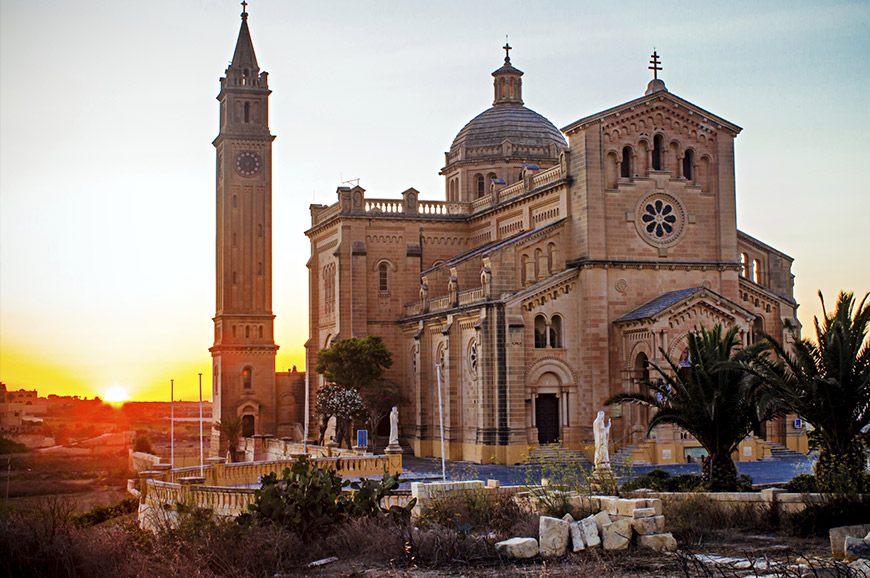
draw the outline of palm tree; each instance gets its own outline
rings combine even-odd
[[[228,440],[228,449],[229,461],[232,463],[236,462],[237,456],[237,449],[242,432],[242,418],[238,418],[232,419],[222,418],[214,424],[215,429]]]
[[[819,484],[826,491],[862,491],[866,456],[862,431],[870,422],[870,344],[867,339],[870,320],[869,292],[857,306],[853,293],[840,292],[834,313],[828,314],[821,291],[820,296],[824,320],[814,319],[816,342],[801,338],[793,329],[794,344],[789,351],[768,334],[763,339],[774,355],[757,355],[751,360],[750,367],[760,383],[760,391],[778,401],[783,411],[798,415],[814,428],[814,436],[820,441],[820,454],[815,468]]]
[[[747,355],[746,350],[739,349],[738,328],[734,327],[724,333],[720,324],[708,331],[703,327],[688,334],[689,367],[682,367],[661,350],[668,367],[663,368],[651,362],[650,364],[661,377],[644,383],[652,393],[629,392],[617,394],[606,400],[605,405],[629,402],[657,409],[648,425],[647,434],[660,424],[674,424],[688,431],[707,451],[709,456],[702,468],[702,476],[715,488],[725,488],[732,484],[738,474],[731,455],[750,432],[760,430],[760,424],[772,415],[772,408],[761,409],[747,394],[746,379],[747,369],[735,362]]]

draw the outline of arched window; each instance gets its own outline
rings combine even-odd
[[[630,146],[625,146],[622,150],[622,154],[621,171],[620,176],[623,178],[630,178],[632,174],[632,150]]]
[[[263,228],[262,224],[258,224],[257,233],[258,238],[262,238],[263,236]]]
[[[237,195],[233,194],[235,195],[232,195],[232,208],[237,208]]]
[[[749,265],[749,256],[745,253],[741,253],[740,257],[741,267],[741,275],[748,278],[749,277],[749,273],[748,269]]]
[[[263,266],[262,262],[258,262],[258,275],[263,275]]]
[[[663,170],[662,166],[663,152],[663,144],[664,138],[662,134],[656,134],[654,138],[654,144],[652,154],[652,169],[658,171]]]
[[[761,264],[760,260],[756,259],[753,262],[753,281],[757,284],[761,284],[761,273],[760,275]]]
[[[389,289],[388,282],[388,263],[382,262],[378,267],[378,276],[379,292],[383,293],[387,293]]]
[[[529,257],[524,253],[521,257],[521,269],[520,273],[521,279],[521,285],[525,285],[529,282],[528,267]]]
[[[547,331],[545,317],[542,315],[536,315],[534,323],[534,348],[545,348],[546,346]]]
[[[550,339],[549,342],[550,347],[557,348],[562,348],[562,319],[560,315],[555,315],[551,318],[549,334]]]
[[[693,180],[694,153],[694,150],[689,149],[685,151],[683,159],[683,176],[689,181]]]
[[[247,325],[245,327],[245,338],[249,338],[250,336],[250,327],[251,326]]]
[[[557,261],[558,257],[558,253],[557,248],[555,243],[549,243],[547,249],[548,273],[553,274],[557,271],[559,265],[558,265]]]
[[[252,388],[252,368],[248,367],[245,367],[242,372],[243,384],[243,388],[247,390]]]
[[[753,334],[754,342],[760,341],[762,338],[762,334],[764,330],[764,320],[762,316],[757,316],[753,323]]]
[[[610,152],[606,155],[605,162],[605,187],[609,189],[614,189],[616,187],[618,176],[618,164],[617,157],[615,152]]]
[[[246,102],[244,104],[244,123],[248,123],[250,119],[250,103]]]
[[[263,336],[263,325],[259,325],[258,330],[258,334],[259,338],[262,338]]]
[[[475,178],[476,179],[477,195],[478,198],[482,198],[485,194],[485,181],[482,175],[478,174]]]
[[[238,327],[236,325],[232,325],[232,337],[235,338],[237,334],[236,328]]]
[[[232,285],[236,285],[237,284],[237,280],[236,273],[234,270],[232,273]]]

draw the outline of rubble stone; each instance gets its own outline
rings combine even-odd
[[[580,521],[580,525],[583,532],[583,538],[587,548],[601,547],[601,542],[598,523],[595,516],[590,516]]]
[[[541,555],[545,557],[556,557],[563,556],[567,550],[569,539],[569,524],[563,520],[546,516],[541,516],[539,522],[539,550]]]
[[[522,559],[533,558],[538,554],[539,550],[537,539],[531,538],[516,537],[496,543],[495,546],[497,552],[502,552],[513,558]]]
[[[642,535],[638,537],[638,546],[660,552],[663,551],[676,551],[677,547],[677,542],[671,533],[661,533],[663,534]]]
[[[631,520],[626,518],[616,521],[604,527],[602,531],[602,542],[604,550],[614,550],[627,549],[631,540],[632,534]]]
[[[863,524],[861,525],[843,526],[829,529],[829,535],[830,543],[833,557],[841,559],[845,557],[845,537],[850,536],[860,538],[867,535],[870,530],[870,524]]]
[[[583,528],[580,521],[576,521],[569,524],[569,528],[571,540],[572,551],[577,552],[585,549],[586,547]]]
[[[639,535],[647,535],[660,534],[664,532],[665,524],[664,516],[653,516],[634,519],[632,521],[632,526],[635,532]]]
[[[847,561],[852,561],[863,558],[870,558],[870,539],[847,536],[844,541],[844,556]]]

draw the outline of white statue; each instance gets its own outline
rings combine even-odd
[[[390,427],[389,446],[399,446],[398,435],[398,426],[399,412],[397,406],[393,406],[390,415]]]
[[[609,469],[610,465],[608,445],[609,443],[609,433],[611,425],[611,421],[609,418],[606,427],[604,421],[604,410],[599,410],[593,425],[595,450],[594,457],[594,469]]]

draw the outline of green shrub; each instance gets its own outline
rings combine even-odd
[[[752,478],[746,474],[733,477],[729,477],[718,479],[712,484],[704,481],[702,477],[694,474],[679,474],[672,477],[669,472],[661,469],[655,469],[644,475],[639,476],[623,484],[620,488],[621,493],[644,488],[660,492],[706,492],[710,491],[725,492],[746,492],[753,491]]]
[[[374,517],[389,514],[395,517],[408,517],[417,500],[411,500],[408,506],[402,508],[395,506],[387,510],[381,507],[382,499],[391,494],[399,484],[398,475],[385,474],[379,482],[366,479],[352,483],[344,479],[332,469],[323,469],[312,464],[308,458],[303,456],[296,461],[291,468],[284,468],[280,481],[275,471],[261,478],[261,488],[255,491],[255,502],[249,506],[253,519],[261,524],[275,524],[297,533],[307,540],[322,535],[329,529],[351,517]],[[241,523],[247,523],[248,518],[244,515],[239,518]],[[351,496],[344,492],[347,487],[353,491]]]
[[[138,509],[139,502],[138,498],[134,496],[130,496],[115,505],[106,507],[98,506],[83,514],[72,516],[72,523],[77,526],[82,527],[91,526],[102,523],[108,520],[136,512]]]
[[[3,437],[0,437],[0,454],[22,453],[26,453],[28,451],[25,445]]]
[[[819,491],[817,481],[815,475],[811,474],[799,474],[787,482],[783,487],[787,492],[796,493],[815,493]]]
[[[151,441],[149,437],[145,435],[137,435],[134,441],[133,446],[133,451],[156,455]]]
[[[827,495],[822,502],[809,504],[804,510],[785,516],[785,528],[790,534],[803,537],[815,536],[822,537],[827,536],[830,528],[841,526],[863,524],[870,520],[870,499],[867,495],[854,494],[850,495]]]

